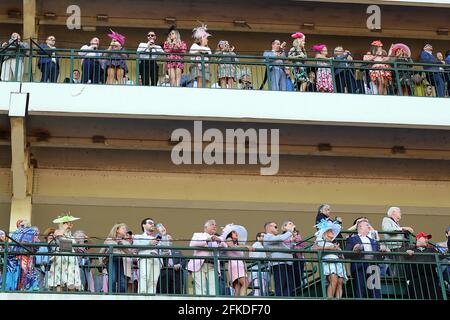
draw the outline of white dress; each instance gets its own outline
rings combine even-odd
[[[339,256],[338,255],[334,253],[329,253],[331,254],[327,254],[322,257],[322,261],[326,260],[331,262],[323,262],[322,265],[323,270],[323,274],[327,276],[331,274],[335,274],[340,278],[344,278],[345,281],[348,280],[344,263],[342,263],[334,261],[335,260],[339,260]],[[316,245],[320,247],[325,247],[334,245],[334,244],[328,241],[322,240],[317,240]]]

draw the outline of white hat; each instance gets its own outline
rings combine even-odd
[[[247,231],[244,226],[239,225],[235,225],[232,223],[227,225],[223,228],[222,235],[219,237],[223,240],[221,241],[226,241],[226,237],[233,231],[237,232],[239,244],[244,244],[247,240]]]
[[[331,230],[333,231],[333,237],[331,241],[335,239],[337,237],[341,230],[341,225],[336,222],[329,221],[324,219],[322,219],[315,227],[319,229],[315,234],[316,238],[319,239],[323,239],[323,235],[326,231]]]

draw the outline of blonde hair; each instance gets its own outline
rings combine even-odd
[[[126,227],[124,228],[128,229],[127,225],[124,223],[118,223],[120,224],[115,224],[110,231],[107,237],[108,238],[112,239],[116,239],[117,237],[117,230],[122,227]]]
[[[181,38],[180,34],[178,30],[175,29],[171,31],[168,35],[166,41],[171,44],[174,43],[176,43],[177,44],[181,42]],[[176,38],[175,40],[171,40],[170,35],[173,32],[175,32]]]

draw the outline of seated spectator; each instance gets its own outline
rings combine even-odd
[[[198,259],[194,258],[189,260],[187,270],[191,272],[194,283],[194,295],[209,295],[216,296],[216,276],[220,276],[220,266],[215,266],[214,261],[214,252],[210,250],[195,249],[193,255],[194,256],[208,256],[211,258],[200,258]],[[212,248],[227,247],[227,244],[218,236],[216,236],[217,225],[215,220],[207,220],[204,225],[204,232],[198,233],[194,233],[189,245],[191,247],[199,247]]]
[[[270,267],[274,278],[275,296],[291,296],[294,289],[294,280],[293,263],[292,261],[293,257],[292,253],[271,251],[270,255],[272,260],[270,263]],[[267,222],[264,226],[265,232],[263,242],[265,248],[270,249],[291,249],[290,244],[288,246],[284,241],[292,239],[294,229],[296,226],[290,221],[285,227],[285,233],[279,235],[277,223],[273,222]],[[284,259],[278,262],[276,259]]]
[[[328,284],[327,291],[327,298],[341,298],[344,290],[342,289],[344,281],[348,280],[344,264],[337,262],[341,257],[341,255],[334,252],[322,255],[322,263],[323,275],[326,276]],[[340,251],[341,249],[339,244],[332,243],[341,231],[341,227],[338,223],[329,221],[324,219],[315,227],[319,230],[315,233],[316,241],[312,248],[314,250],[321,250]]]
[[[80,73],[78,69],[74,69],[73,72],[73,79],[71,80],[67,76],[64,80],[64,83],[81,83],[80,77]]]
[[[250,282],[253,288],[253,296],[268,296],[269,280],[268,263],[265,261],[256,260],[252,262],[250,277]],[[256,236],[256,240],[253,245],[252,244],[253,249],[264,249],[263,242],[264,237],[264,233],[260,232]],[[259,251],[257,252],[250,252],[249,255],[250,258],[260,258],[264,259],[268,257],[266,252]]]
[[[442,299],[442,295],[435,264],[429,264],[430,263],[436,263],[436,257],[433,255],[422,255],[426,253],[437,253],[436,249],[429,246],[428,241],[432,236],[424,232],[421,232],[416,235],[416,244],[413,246],[407,247],[405,261],[409,264],[405,264],[406,273],[406,277],[408,281],[408,293],[410,299],[433,300],[438,300]],[[420,262],[428,262],[428,264],[424,264]]]
[[[308,78],[306,83],[306,91],[309,92],[317,92],[316,77],[316,75],[314,71],[310,71],[308,74]]]
[[[439,64],[439,60],[433,55],[433,48],[430,44],[426,44],[423,50],[420,55],[420,63],[433,64],[437,66],[431,66],[427,65],[422,68],[427,71],[426,73],[428,81],[436,88],[436,93],[438,97],[444,97],[445,94],[444,81],[440,72],[440,67],[436,65]]]
[[[377,263],[363,262],[355,262],[351,264],[351,272],[353,280],[353,287],[354,293],[356,298],[367,298],[369,295],[374,298],[381,298],[381,285],[379,275],[376,271],[374,275],[370,267],[375,265],[378,269]],[[382,257],[369,253],[376,252],[380,251],[380,246],[377,240],[369,236],[369,234],[372,228],[367,220],[360,219],[357,223],[357,235],[350,236],[346,241],[346,251],[353,251],[353,254],[348,254],[349,258],[357,260],[376,260]],[[368,276],[372,278],[376,277],[372,283],[368,284]]]

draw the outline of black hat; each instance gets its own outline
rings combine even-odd
[[[173,23],[173,26],[172,24],[168,30],[167,34],[170,34],[173,30],[177,30],[176,24],[175,26]]]

